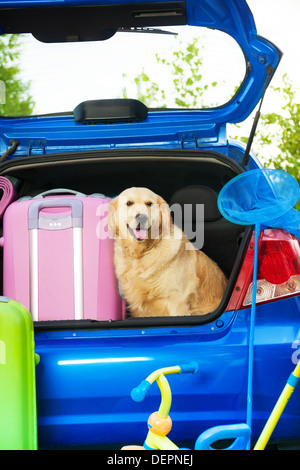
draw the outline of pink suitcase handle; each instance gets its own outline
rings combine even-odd
[[[38,229],[55,230],[60,230],[68,228],[73,228],[73,244],[74,266],[74,291],[75,319],[83,319],[83,269],[82,238],[83,216],[83,205],[81,200],[73,198],[50,198],[46,200],[42,199],[33,200],[30,205],[28,211],[28,225],[30,236],[30,308],[34,322],[39,320],[39,307],[38,294],[39,290],[38,281]],[[50,217],[40,217],[40,211],[44,208],[55,208],[58,207],[72,207],[71,216],[54,215]],[[40,223],[44,218],[44,222]]]
[[[28,228],[29,230],[41,228],[52,230],[65,228],[78,227],[83,228],[83,206],[82,202],[78,199],[71,199],[64,198],[56,199],[52,199],[44,200],[33,200],[29,207],[28,214]],[[56,207],[71,207],[72,211],[71,216],[67,218],[70,222],[70,224],[61,226],[57,226],[51,225],[50,221],[48,225],[41,226],[39,221],[41,216],[39,216],[41,209],[46,208],[54,208]]]
[[[74,190],[63,188],[57,188],[53,189],[47,190],[35,196],[34,197],[33,199],[41,198],[46,196],[55,195],[70,195],[68,194],[74,195],[78,197],[86,197],[86,194],[80,192],[76,190]]]

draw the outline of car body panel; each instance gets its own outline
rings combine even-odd
[[[20,144],[10,159],[22,156],[43,155],[56,153],[125,148],[196,148],[207,149],[213,145],[218,147],[226,145],[226,133],[225,126],[206,124],[200,125],[193,112],[170,112],[166,111],[162,113],[157,112],[149,113],[147,120],[141,123],[133,123],[129,126],[125,123],[117,123],[112,125],[102,124],[92,126],[76,123],[72,117],[67,116],[30,118],[0,119],[0,152],[3,153],[9,146],[10,139],[17,138]]]
[[[196,148],[212,142],[223,143],[226,138],[225,127],[227,123],[241,122],[250,114],[260,100],[280,61],[281,53],[274,44],[258,36],[252,14],[245,1],[237,0],[204,0],[200,3],[194,0],[186,0],[187,24],[218,29],[232,36],[242,48],[247,64],[246,76],[236,94],[229,102],[220,107],[195,110],[162,110],[158,112],[150,111],[145,121],[131,124],[129,131],[127,123],[110,125],[99,123],[93,127],[74,122],[73,113],[69,116],[45,117],[11,120],[1,119],[0,124],[1,150],[6,149],[13,134],[20,140],[20,147],[16,156],[30,151],[30,141],[37,148],[36,141],[40,143],[41,149],[31,151],[47,153],[75,150],[85,150],[89,148],[109,148],[117,145],[150,146],[178,147],[178,145],[192,145],[196,144]],[[69,6],[71,16],[72,6],[87,6],[115,5],[113,2],[45,2],[41,1],[23,2],[7,2],[1,3],[0,14],[0,28],[1,26],[1,10],[3,15],[10,7],[16,15],[20,8],[30,9],[31,14],[37,8]],[[14,31],[12,18],[12,25],[6,28]],[[46,16],[41,8],[41,18]],[[142,5],[146,2],[135,2]],[[147,2],[151,5],[158,2]],[[125,4],[130,4],[130,2],[119,2]],[[188,138],[184,139],[185,134]]]
[[[173,396],[170,414],[174,425],[170,437],[176,442],[194,442],[200,433],[212,426],[242,422],[246,420],[247,363],[250,312],[249,308],[236,312],[226,312],[215,322],[201,326],[81,331],[57,331],[36,333],[36,349],[41,358],[37,373],[39,446],[83,446],[115,444],[142,444],[147,430],[146,424],[148,416],[160,406],[160,392],[156,385],[152,386],[143,402],[137,403],[130,398],[130,391],[155,369],[195,361],[199,363],[199,372],[195,374],[176,375],[169,378]],[[257,319],[255,333],[252,436],[255,440],[261,431],[294,366],[292,361],[297,355],[295,338],[300,338],[299,309],[299,297],[257,306]],[[275,431],[273,439],[300,438],[300,390],[296,389],[293,397]]]

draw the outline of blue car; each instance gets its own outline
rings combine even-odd
[[[211,427],[246,423],[250,317],[251,313],[254,240],[253,225],[236,225],[221,215],[217,203],[220,190],[236,176],[262,167],[251,148],[227,136],[227,125],[244,121],[261,101],[283,55],[274,44],[258,35],[252,14],[245,0],[112,1],[108,0],[4,0],[0,6],[0,34],[22,34],[27,59],[35,68],[24,78],[33,80],[47,64],[47,54],[52,54],[53,66],[46,76],[52,86],[48,90],[43,86],[34,90],[45,100],[44,108],[29,116],[1,116],[0,121],[0,175],[9,177],[21,197],[28,197],[49,189],[70,188],[85,194],[100,193],[113,197],[129,186],[148,187],[171,204],[190,205],[204,204],[203,242],[199,247],[219,265],[228,278],[228,285],[218,309],[202,316],[131,318],[115,321],[72,320],[34,323],[35,351],[41,357],[36,369],[38,444],[40,449],[79,448],[119,449],[126,444],[143,444],[147,430],[147,418],[160,404],[160,392],[157,386],[151,387],[144,400],[136,404],[131,397],[131,390],[156,369],[197,362],[198,373],[169,377],[173,398],[171,412],[173,427],[169,437],[180,446],[193,448],[198,436]],[[263,226],[260,234],[257,277],[257,299],[253,364],[253,403],[251,429],[252,448],[260,434],[288,378],[299,358],[300,330],[300,255],[298,238],[282,228]],[[214,50],[225,59],[221,67],[204,48],[203,54],[220,78],[198,76],[202,106],[195,105],[188,95],[173,97],[170,84],[160,71],[156,81],[149,76],[141,61],[148,53],[143,41],[156,42],[158,52],[164,41],[173,41],[177,52],[184,44],[178,39],[188,26],[192,28],[191,39],[196,32],[223,37]],[[269,444],[271,448],[295,448],[300,444],[300,390],[296,389],[275,429]],[[146,85],[139,96],[131,95],[129,86],[123,94],[111,94],[117,66],[123,63],[116,53],[138,59],[138,68],[132,70],[132,84]],[[236,75],[237,62],[228,62],[225,52],[227,41],[233,42],[239,53],[242,72]],[[92,65],[98,63],[98,77],[109,75],[109,82],[89,94],[94,79]],[[72,87],[72,80],[65,82],[65,73],[76,63],[82,86]],[[85,63],[84,56],[99,44],[112,61],[112,68],[106,67],[106,57],[95,52]],[[72,65],[67,66],[59,58],[59,51],[66,47]],[[198,234],[194,209],[191,213],[191,241]],[[236,81],[231,89],[222,81],[225,76],[235,76]],[[199,47],[190,49],[185,65],[195,59]],[[65,97],[73,112],[57,106]],[[72,48],[74,44],[85,52],[78,57]],[[155,106],[146,106],[150,92]],[[224,102],[216,98],[219,91],[224,93]],[[161,55],[152,68],[166,59]],[[190,85],[183,79],[176,87]],[[163,99],[169,91],[168,107]],[[120,46],[111,47],[118,37]],[[30,33],[36,39],[32,47]],[[42,59],[35,54],[39,49]]]

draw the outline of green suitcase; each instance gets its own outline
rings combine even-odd
[[[0,297],[0,450],[37,450],[37,426],[35,374],[36,356],[34,350],[34,335],[32,318],[29,312],[19,303],[4,297]]]

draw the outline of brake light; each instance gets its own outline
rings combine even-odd
[[[256,304],[280,299],[281,298],[295,295],[300,293],[300,247],[298,239],[286,231],[278,229],[268,229],[261,232],[259,239],[258,248],[257,290]],[[250,243],[239,275],[232,295],[226,310],[234,310],[244,308],[250,306],[252,302],[252,285],[254,250],[254,236],[253,234]]]

